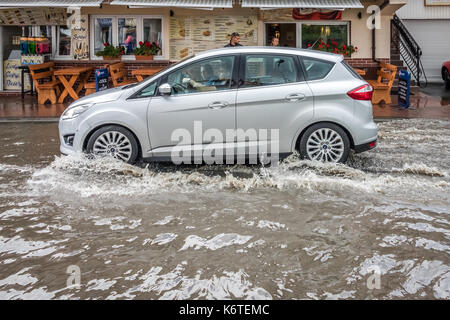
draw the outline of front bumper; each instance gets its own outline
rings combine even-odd
[[[78,117],[73,119],[65,120],[59,120],[59,128],[60,148],[60,152],[65,155],[72,155],[80,153],[83,151],[83,146],[84,136],[86,132],[89,132],[89,126],[85,121],[81,121]],[[64,137],[73,136],[73,140],[69,144]]]

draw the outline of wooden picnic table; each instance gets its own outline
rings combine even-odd
[[[64,90],[61,94],[58,100],[59,103],[63,103],[65,98],[69,95],[75,100],[79,99],[79,93],[87,82],[89,78],[90,74],[94,67],[71,67],[69,68],[61,69],[54,71],[54,75],[58,78],[63,85],[64,86]],[[78,86],[75,89],[74,86],[79,78]]]
[[[366,72],[364,70],[357,68],[352,68],[361,76],[367,75],[366,74]]]
[[[143,81],[145,76],[146,77],[151,76],[160,71],[165,68],[161,66],[157,67],[151,67],[143,68],[135,70],[132,71],[132,75],[136,77],[139,82]]]

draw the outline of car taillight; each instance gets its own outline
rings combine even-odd
[[[365,84],[365,85],[358,87],[352,90],[347,93],[350,98],[357,100],[364,100],[369,101],[372,99],[373,89],[369,84]]]

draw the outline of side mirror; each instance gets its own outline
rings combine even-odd
[[[166,83],[165,83],[161,85],[160,85],[158,90],[159,90],[160,93],[164,95],[170,95],[172,91],[172,88],[170,84]]]

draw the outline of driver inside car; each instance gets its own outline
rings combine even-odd
[[[202,79],[201,82],[193,79],[192,78],[185,81],[191,86],[191,87],[198,90],[199,91],[213,91],[218,89],[214,86],[217,84],[217,85],[221,84],[222,81],[218,81],[214,74],[213,68],[212,68],[210,64],[205,64],[200,67],[200,75]]]

